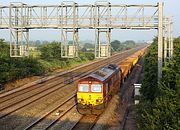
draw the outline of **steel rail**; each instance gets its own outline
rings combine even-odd
[[[74,130],[85,129],[80,127],[84,127],[85,124],[83,123],[86,122],[86,121],[88,117],[88,121],[91,121],[87,123],[87,128],[85,128],[89,130],[93,129],[93,128],[99,119],[100,115],[83,115],[71,128],[71,130]]]
[[[40,115],[40,117],[33,122],[29,124],[26,128],[23,129],[26,130],[27,130],[33,127],[43,120],[44,119],[49,115],[55,111],[69,101],[74,98],[75,98],[76,94],[75,92],[74,94],[63,102],[61,103],[57,106],[47,111],[42,115]],[[68,109],[62,113],[61,114],[61,115],[56,118],[56,120],[53,120],[48,126],[47,128],[46,126],[46,129],[53,125],[56,121],[63,116],[73,108],[76,104],[77,103],[74,104]]]

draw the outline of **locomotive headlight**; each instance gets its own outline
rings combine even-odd
[[[102,103],[103,101],[103,97],[99,96],[96,97],[96,102],[98,103]]]
[[[103,100],[101,99],[97,99],[96,102],[103,102]]]
[[[83,102],[84,100],[80,98],[79,97],[77,101],[79,102]]]
[[[90,84],[93,82],[89,81],[89,85]]]

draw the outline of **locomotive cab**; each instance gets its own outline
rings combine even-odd
[[[115,65],[110,65],[105,67],[104,67],[93,73],[92,73],[86,77],[79,80],[77,87],[77,109],[79,113],[84,114],[97,114],[102,113],[108,102],[116,87],[120,86],[120,81],[121,75],[119,67]]]
[[[85,78],[87,79],[83,79],[83,81],[79,81],[78,85],[77,100],[78,105],[78,109],[86,109],[84,110],[90,109],[88,110],[93,109],[101,109],[105,106],[103,106],[104,102],[103,97],[103,83],[99,81],[96,81],[94,78],[90,77]]]

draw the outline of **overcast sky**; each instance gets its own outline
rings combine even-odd
[[[123,30],[115,29],[117,30],[112,30],[111,39],[112,40],[116,39],[122,41],[128,40],[143,41],[147,41],[152,40],[153,37],[157,35],[157,30],[143,31],[139,31]],[[167,16],[173,16],[173,34],[175,37],[180,36],[180,0],[160,0],[163,1],[164,3],[164,15]],[[48,29],[50,30],[30,30],[30,40],[47,40],[49,41],[58,40],[59,42],[60,38],[60,31],[58,30],[52,30]],[[61,0],[0,0],[0,5],[9,5],[10,2],[22,2],[28,4],[34,5],[35,4],[58,4],[62,2]],[[108,1],[112,3],[110,4],[156,4],[159,0],[110,0]],[[94,30],[89,30],[85,29],[87,30],[80,30],[79,32],[80,40],[94,40]],[[3,39],[9,40],[9,31],[7,30],[0,30],[0,38],[5,38]],[[92,4],[96,1],[88,0],[78,0],[74,1],[77,2],[79,4]]]

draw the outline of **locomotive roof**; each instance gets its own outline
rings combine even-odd
[[[119,70],[119,67],[118,66],[114,64],[110,64],[110,65],[104,67],[93,73],[88,76],[89,77],[93,77],[91,78],[97,79],[103,82],[112,75],[115,71]]]

